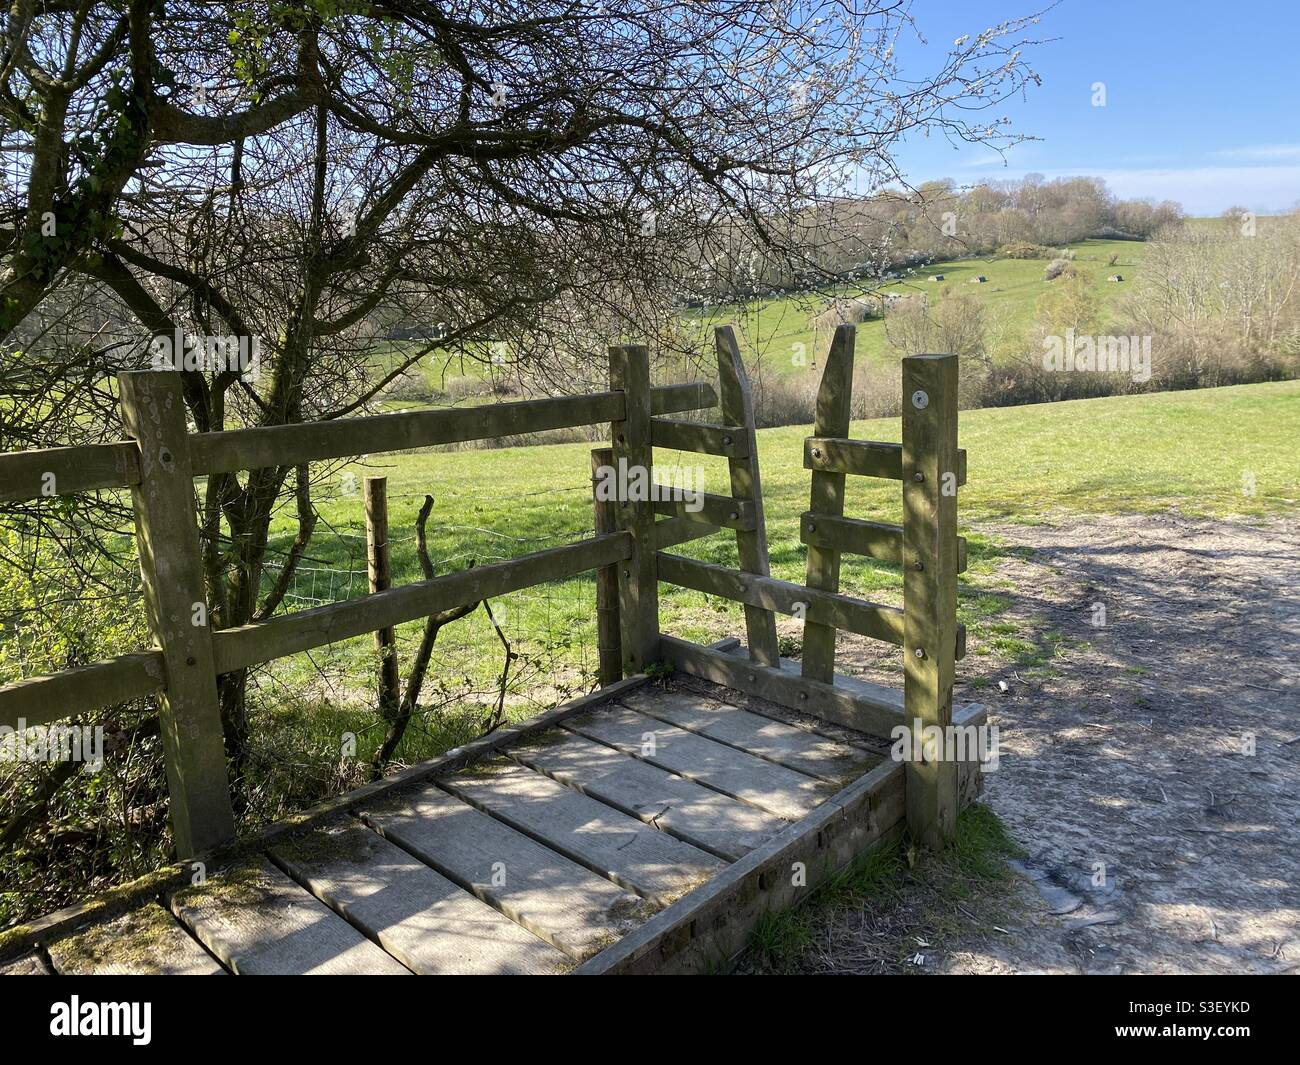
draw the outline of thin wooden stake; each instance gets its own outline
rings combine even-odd
[[[227,774],[223,731],[203,575],[186,420],[179,375],[171,371],[133,371],[117,376],[124,430],[139,443],[141,481],[131,489],[146,610],[150,631],[165,660],[166,685],[159,698],[161,735],[170,799],[170,815],[177,855],[186,859],[233,838],[235,829]]]
[[[373,593],[391,588],[391,563],[388,526],[387,481],[386,476],[366,476],[363,481],[366,526],[369,591]],[[378,683],[378,705],[383,719],[391,723],[396,720],[400,703],[400,680],[395,628],[390,626],[375,631],[375,645],[379,660]]]
[[[599,683],[603,687],[622,679],[622,662],[620,636],[618,569],[614,564],[596,570],[596,612]],[[597,534],[618,531],[616,506],[613,500],[600,498],[595,488],[602,478],[602,471],[614,470],[614,451],[609,448],[597,448],[591,450],[591,463],[593,479],[593,508],[594,530]]]

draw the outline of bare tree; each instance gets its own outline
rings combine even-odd
[[[899,45],[913,26],[899,3],[577,0],[237,4],[141,0],[15,0],[0,17],[0,145],[9,182],[0,196],[0,359],[0,446],[51,445],[117,435],[112,374],[151,363],[174,336],[258,341],[258,371],[177,360],[189,417],[198,432],[340,418],[368,410],[389,384],[427,357],[496,359],[530,389],[583,389],[598,373],[598,351],[615,335],[649,336],[688,355],[692,341],[673,329],[682,305],[700,291],[740,298],[780,281],[811,285],[837,275],[846,256],[873,263],[888,247],[843,225],[846,199],[903,180],[893,154],[905,136],[923,133],[999,145],[1013,136],[986,112],[1033,79],[1021,55],[1035,20],[1015,19],[957,40],[926,73],[900,69]],[[199,502],[211,617],[218,628],[245,624],[278,610],[315,531],[320,470],[275,467],[207,478]],[[220,678],[228,751],[238,764],[248,739],[246,675]],[[298,530],[272,581],[271,522],[286,504]],[[393,322],[421,323],[421,336],[379,365],[376,352]],[[18,522],[48,522],[48,512],[17,511]]]

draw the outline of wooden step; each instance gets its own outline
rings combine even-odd
[[[868,752],[800,728],[687,691],[665,692],[633,691],[621,700],[623,704],[649,716],[815,777],[842,786],[865,772],[880,759]]]
[[[557,730],[531,743],[511,750],[511,757],[611,806],[727,860],[734,861],[785,827],[782,819],[675,774],[578,735]]]
[[[581,961],[644,922],[654,911],[649,903],[432,785],[364,808],[364,819],[380,833],[568,955]]]
[[[833,785],[639,713],[623,706],[614,705],[564,721],[563,727],[749,803],[789,821],[799,820],[836,790]]]
[[[533,770],[502,759],[466,770],[439,782],[445,788],[560,853],[663,907],[725,868],[726,862]]]
[[[355,974],[410,975],[407,969],[275,867],[264,861],[219,872],[201,887],[185,888],[171,897],[171,910],[226,967],[240,975],[304,975]]]
[[[273,857],[294,878],[417,974],[550,974],[569,967],[567,956],[361,823],[349,820],[325,825],[274,850]]]
[[[189,933],[171,913],[156,903],[150,902],[105,924],[93,925],[83,932],[51,944],[48,955],[60,975],[225,975],[225,970]]]

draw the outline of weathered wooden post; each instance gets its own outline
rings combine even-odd
[[[731,495],[733,499],[752,501],[755,529],[736,532],[740,570],[767,578],[770,572],[755,426],[754,405],[748,377],[733,329],[729,326],[715,328],[715,341],[719,378],[719,402],[723,423],[741,428],[746,437],[745,458],[728,458]],[[779,655],[774,612],[765,608],[746,605],[744,611],[746,622],[748,652],[751,659],[764,665],[779,667]]]
[[[617,525],[631,533],[632,556],[618,565],[620,639],[624,675],[639,674],[659,659],[658,595],[654,535],[655,513],[650,495],[653,455],[651,436],[651,394],[648,348],[638,345],[610,347],[610,390],[623,392],[625,401],[624,419],[611,422],[612,455],[617,487]]]
[[[957,810],[957,764],[948,739],[951,723],[956,641],[957,557],[956,516],[958,480],[957,417],[958,364],[956,355],[926,354],[903,358],[902,472],[903,480],[904,656],[904,698],[906,725],[919,733],[913,741],[924,753],[922,759],[907,762],[906,807],[908,828],[913,839],[930,848],[938,848],[953,835]],[[936,746],[924,742],[935,726],[944,739]]]
[[[622,662],[620,638],[618,569],[615,564],[596,569],[596,606],[598,669],[599,683],[603,687],[622,679]],[[601,499],[597,492],[597,485],[614,467],[614,454],[611,448],[597,448],[591,450],[594,532],[600,534],[614,532],[618,529],[616,506],[612,499]]]
[[[847,438],[849,434],[856,330],[850,323],[836,327],[817,396],[814,433],[816,437]],[[803,635],[802,676],[833,684],[837,630],[831,625],[806,622]],[[837,518],[843,516],[846,474],[839,472],[814,470],[811,474],[810,516]],[[806,583],[808,587],[828,591],[839,591],[840,551],[831,547],[820,547],[810,543],[807,550]]]
[[[387,480],[386,476],[366,476],[363,481],[367,543],[368,581],[371,594],[391,588],[391,565],[388,529]],[[375,631],[375,644],[379,659],[378,690],[379,709],[385,721],[393,722],[396,718],[400,700],[400,681],[395,630],[392,626]]]
[[[226,765],[223,731],[203,575],[185,411],[179,376],[175,371],[133,371],[118,375],[121,414],[126,433],[139,443],[141,482],[131,489],[148,627],[165,660],[166,684],[159,698],[161,734],[170,800],[170,815],[178,857],[190,858],[232,838],[235,830]]]

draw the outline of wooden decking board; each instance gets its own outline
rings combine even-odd
[[[806,730],[729,705],[709,697],[688,692],[637,691],[630,693],[621,700],[623,704],[649,716],[815,777],[840,785],[865,772],[879,760],[867,752],[829,739]]]
[[[807,817],[783,831],[701,887],[575,970],[576,975],[695,972],[724,965],[747,943],[754,926],[764,915],[807,900],[826,879],[877,842],[901,836],[904,804],[904,768],[901,763],[883,762],[823,803]],[[802,865],[804,876],[797,880],[789,874],[796,865]]]
[[[348,820],[322,826],[313,833],[278,846],[272,856],[291,876],[417,974],[497,974],[508,975],[556,973],[569,965],[567,956],[358,821]]]
[[[611,705],[596,713],[568,719],[563,727],[710,787],[791,821],[800,819],[836,790],[833,785],[633,711],[626,707]]]
[[[0,976],[54,975],[38,952],[33,951],[7,962],[0,963]]]
[[[675,690],[708,697],[719,703],[748,711],[762,717],[790,725],[880,758],[888,754],[892,741],[858,731],[849,727],[740,690],[728,688],[683,673],[675,685]]]
[[[223,964],[239,975],[411,974],[407,969],[274,866],[262,862],[216,873],[204,886],[182,890],[171,897],[171,910]]]
[[[214,873],[202,887],[189,887],[178,873],[98,915],[54,914],[29,938],[5,940],[0,975],[15,973],[510,973],[698,971],[716,966],[745,945],[762,914],[796,903],[867,846],[902,833],[906,773],[884,756],[888,745],[786,706],[686,677],[667,691],[623,686],[603,706],[572,704],[489,746],[477,743],[390,784],[386,795],[367,788],[343,797],[326,813],[257,840],[253,859]],[[979,789],[978,766],[961,766],[963,803]],[[954,708],[954,723],[983,720],[984,707]]]
[[[667,905],[723,869],[727,863],[695,847],[531,769],[505,760],[483,765],[440,781],[443,787],[549,847],[659,905]]]
[[[785,822],[776,816],[580,735],[558,731],[509,752],[513,758],[609,805],[722,858],[734,861],[785,827]]]
[[[654,908],[642,899],[436,787],[430,786],[364,809],[363,816],[380,833],[578,961],[590,956],[646,920]]]
[[[50,944],[49,956],[60,975],[222,975],[226,971],[189,933],[172,914],[155,902],[149,902],[107,923],[91,925],[85,931]]]

